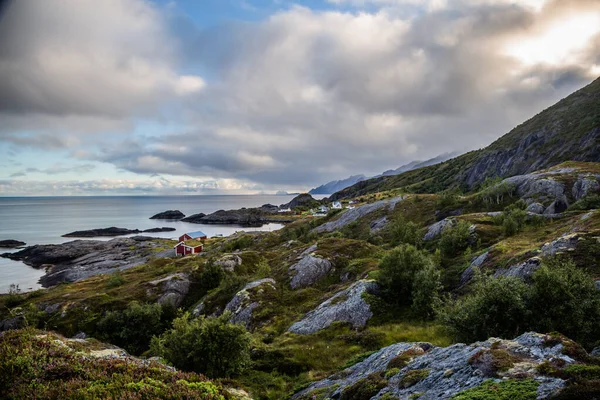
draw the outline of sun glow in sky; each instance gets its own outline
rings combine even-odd
[[[585,14],[574,15],[562,20],[558,21],[536,36],[524,39],[517,39],[507,46],[507,53],[526,65],[543,64],[555,65],[572,62],[575,54],[585,49],[592,37],[600,32],[600,15],[587,13]]]

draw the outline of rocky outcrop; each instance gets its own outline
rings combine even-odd
[[[428,241],[433,240],[441,235],[442,231],[448,226],[452,226],[456,223],[454,219],[450,218],[445,219],[433,224],[429,226],[427,231],[422,240]]]
[[[150,257],[172,257],[175,253],[170,249],[162,251],[163,244],[150,237],[137,236],[129,238],[120,238],[107,241],[85,240],[78,240],[56,245],[37,245],[28,247],[18,252],[1,254],[2,257],[22,262],[36,268],[46,268],[46,274],[40,278],[40,283],[46,288],[62,282],[72,282],[87,278],[94,275],[111,273],[117,270],[123,270],[146,263]]]
[[[265,290],[275,290],[275,281],[270,278],[266,278],[249,283],[233,297],[231,301],[226,305],[225,310],[231,312],[232,316],[230,322],[243,325],[247,328],[251,327],[253,311],[260,305],[256,298],[259,295]]]
[[[537,202],[533,202],[528,206],[527,207],[525,211],[535,214],[543,214],[545,209],[546,209],[541,203]]]
[[[0,240],[0,248],[16,248],[21,247],[26,245],[26,243],[21,241],[15,240]]]
[[[143,233],[150,233],[167,232],[176,231],[176,229],[171,227],[152,228],[145,230],[133,229],[133,230],[125,228],[109,227],[111,228],[104,228],[72,232],[61,236],[65,237],[82,238],[105,237],[113,237],[120,236]]]
[[[544,257],[556,255],[556,254],[571,251],[575,249],[580,239],[580,233],[572,233],[564,235],[557,239],[549,243],[544,244],[541,249],[541,255]]]
[[[271,217],[278,212],[278,208],[270,205],[266,205],[259,208],[242,208],[238,210],[219,210],[211,214],[207,215],[200,213],[182,219],[182,221],[187,222],[201,224],[215,224],[238,225],[246,227],[258,227],[270,222],[287,222],[281,218],[275,219]]]
[[[200,220],[207,215],[203,213],[198,213],[189,216],[182,219],[182,221],[192,223],[201,223]]]
[[[164,305],[169,304],[177,308],[182,304],[185,297],[189,291],[190,285],[189,275],[184,273],[178,273],[147,283],[151,287],[147,292],[148,296],[156,295],[158,296],[157,303]]]
[[[467,284],[475,275],[475,270],[480,268],[487,259],[489,254],[489,250],[474,258],[473,258],[468,268],[461,274],[460,285],[462,286]]]
[[[150,219],[154,219],[173,220],[180,220],[184,218],[186,216],[181,211],[177,210],[168,210],[163,212],[153,215],[155,216],[150,217]]]
[[[508,268],[503,269],[499,269],[495,272],[494,277],[507,276],[519,278],[525,280],[530,279],[535,271],[541,266],[541,259],[538,257],[533,257],[523,262],[513,265]]]
[[[387,372],[387,377],[383,387],[371,398],[380,400],[384,395],[400,399],[417,398],[421,400],[448,399],[465,390],[479,386],[488,379],[532,379],[539,385],[537,389],[538,399],[547,398],[561,390],[567,383],[561,379],[545,376],[536,368],[544,362],[559,362],[566,366],[576,361],[562,352],[565,346],[561,340],[550,341],[548,336],[535,333],[526,333],[512,340],[507,340],[491,338],[483,342],[477,342],[470,345],[458,344],[443,348],[434,346],[428,343],[398,343],[384,348],[358,363],[325,379],[312,384],[292,397],[297,400],[310,399],[315,391],[331,398],[339,398],[345,390],[373,374],[383,374]],[[498,365],[500,358],[504,364],[501,369]],[[399,365],[398,369],[392,370],[393,365]]]
[[[579,200],[591,194],[600,192],[600,175],[580,175],[577,180],[574,184],[572,190],[572,194],[575,200]]]
[[[375,233],[379,232],[384,229],[387,225],[388,224],[388,220],[387,216],[383,216],[373,221],[370,225],[370,229],[371,233]]]
[[[220,267],[225,271],[230,272],[234,272],[236,268],[242,264],[242,259],[239,255],[233,254],[228,254],[223,256],[214,262],[214,264]]]
[[[352,209],[346,210],[337,218],[313,229],[313,232],[319,233],[336,231],[353,222],[373,212],[387,207],[389,211],[393,210],[397,203],[404,198],[402,196],[394,198],[363,205]]]
[[[315,309],[306,314],[303,319],[293,324],[287,331],[298,334],[311,334],[326,328],[335,322],[346,322],[352,325],[354,329],[360,328],[365,326],[367,322],[373,315],[369,305],[362,296],[366,293],[375,294],[380,290],[378,284],[374,281],[366,281],[362,280],[355,283],[348,288],[336,294],[326,301],[322,303]]]
[[[307,193],[302,193],[304,194],[300,194],[290,201],[289,203],[283,204],[279,207],[284,209],[286,208],[295,209],[300,207],[304,208],[308,208],[313,207],[318,204],[318,201],[311,196],[311,195]]]
[[[290,284],[292,289],[296,289],[314,285],[316,283],[327,275],[331,270],[333,266],[329,260],[316,256],[313,252],[318,248],[315,244],[304,251],[300,256],[299,261],[290,267],[288,271],[292,277]]]

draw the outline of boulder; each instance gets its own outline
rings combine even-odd
[[[489,254],[489,250],[487,250],[480,255],[473,258],[468,268],[461,274],[460,285],[462,286],[468,283],[472,279],[475,274],[475,269],[481,268],[481,266],[486,260]]]
[[[420,400],[449,399],[461,392],[478,386],[488,379],[523,379],[528,378],[536,380],[539,384],[537,392],[539,398],[547,398],[560,391],[567,384],[564,380],[541,375],[537,367],[543,363],[560,361],[566,366],[576,361],[562,353],[565,346],[561,343],[550,345],[546,343],[547,336],[536,333],[526,333],[512,340],[491,338],[486,341],[469,344],[457,344],[447,347],[437,347],[427,343],[397,343],[379,350],[362,361],[327,378],[313,383],[293,396],[295,400],[310,399],[313,394],[319,394],[324,398],[340,398],[344,390],[373,374],[384,374],[388,369],[390,362],[400,356],[407,362],[406,366],[387,379],[384,387],[371,399],[380,399],[385,397],[403,399],[416,398]],[[494,362],[494,354],[506,354],[506,358],[514,360],[506,369],[500,370],[485,361]],[[419,379],[405,379],[411,376],[419,375]]]
[[[25,326],[26,322],[24,317],[21,315],[19,315],[14,317],[0,321],[0,332],[4,331],[20,329]]]
[[[545,208],[541,203],[537,202],[534,202],[530,204],[526,209],[527,212],[535,214],[543,214],[545,209]]]
[[[225,310],[231,312],[232,316],[230,320],[231,323],[240,324],[244,325],[247,328],[251,328],[252,316],[253,311],[260,305],[255,296],[268,289],[275,290],[275,286],[276,282],[270,278],[265,278],[249,283],[233,297],[231,301],[226,305]]]
[[[178,308],[182,303],[190,288],[190,284],[189,275],[184,273],[178,273],[167,276],[161,279],[155,280],[148,283],[152,287],[148,292],[149,296],[158,292],[159,299],[156,301],[160,304],[170,304]]]
[[[442,231],[448,226],[452,226],[456,223],[454,219],[450,218],[445,219],[433,224],[429,226],[427,231],[422,240],[428,241],[432,240],[436,238],[441,235]]]
[[[150,219],[154,219],[175,220],[180,220],[185,217],[185,214],[178,210],[168,210],[163,212],[153,215],[155,216],[150,217]]]
[[[283,204],[279,207],[283,209],[289,208],[294,209],[300,207],[308,208],[313,207],[319,202],[310,195],[311,194],[306,193],[302,193],[293,198],[289,203]]]
[[[335,220],[328,222],[313,229],[313,232],[319,233],[336,231],[353,222],[377,210],[387,207],[389,211],[393,210],[397,203],[404,198],[401,196],[364,205],[351,209],[344,210]]]
[[[326,328],[335,322],[346,322],[352,325],[354,329],[360,328],[365,326],[367,322],[373,315],[368,304],[363,297],[364,292],[374,294],[378,292],[379,288],[378,284],[374,281],[366,281],[362,280],[355,283],[348,288],[336,294],[326,301],[322,303],[315,309],[306,314],[303,319],[293,324],[287,331],[298,334],[311,334]]]
[[[214,262],[214,264],[220,267],[225,271],[230,272],[234,272],[236,268],[242,264],[242,259],[239,255],[233,254],[229,254],[221,257],[221,258]]]
[[[541,256],[546,257],[556,255],[557,253],[561,253],[574,250],[576,247],[580,239],[580,233],[572,233],[570,234],[566,234],[555,240],[549,243],[544,244],[541,249]]]
[[[316,250],[316,246],[311,246],[301,254],[299,261],[290,267],[288,271],[292,277],[290,284],[292,289],[296,289],[310,286],[316,283],[330,272],[333,266],[329,260],[317,256],[311,253]]]
[[[21,241],[15,240],[0,240],[0,248],[16,248],[24,246],[26,243]]]
[[[552,215],[559,214],[567,210],[567,209],[569,205],[566,196],[562,195],[558,197],[544,210],[543,214],[548,215]]]
[[[370,225],[370,229],[371,233],[376,233],[382,230],[387,226],[388,220],[387,216],[383,216],[373,221]]]
[[[509,276],[516,277],[521,279],[526,280],[530,279],[535,271],[541,266],[541,259],[538,257],[534,257],[520,263],[513,265],[508,268],[504,269],[498,269],[495,273],[494,277],[505,276]]]
[[[600,185],[599,178],[600,180],[600,175],[580,175],[577,180],[574,184],[572,190],[572,194],[575,200],[579,200],[591,194],[600,192]]]

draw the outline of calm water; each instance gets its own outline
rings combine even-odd
[[[0,197],[0,240],[11,239],[23,241],[28,245],[61,243],[76,239],[60,236],[73,231],[117,226],[117,227],[142,230],[157,227],[173,227],[178,230],[172,232],[144,234],[149,236],[169,238],[175,238],[186,232],[200,230],[211,236],[219,234],[226,236],[240,230],[273,230],[281,228],[281,224],[269,224],[259,228],[245,228],[229,225],[208,225],[192,224],[178,221],[150,220],[151,215],[170,209],[177,209],[188,215],[202,212],[207,214],[222,209],[237,209],[243,207],[256,207],[268,203],[278,205],[289,202],[294,196],[257,195],[240,196],[227,195],[209,196],[143,196],[93,197]],[[44,271],[35,269],[22,263],[0,258],[0,293],[7,292],[11,283],[18,284],[23,291],[40,288],[37,282]],[[0,249],[0,253],[14,250]]]

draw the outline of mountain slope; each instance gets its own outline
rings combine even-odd
[[[307,193],[312,194],[330,194],[344,189],[368,178],[364,175],[360,174],[351,176],[345,179],[332,181],[312,189]]]
[[[388,170],[375,177],[397,175],[408,171],[425,167],[437,164],[446,161],[459,155],[461,153],[453,152],[447,152],[449,153],[444,153],[436,157],[423,161],[414,161],[410,163],[393,170]]]
[[[600,78],[585,87],[574,93],[520,125],[484,149],[473,151],[439,164],[406,172],[395,176],[375,178],[360,182],[333,195],[331,199],[351,198],[363,194],[403,187],[409,191],[422,193],[427,192],[435,192],[452,187],[460,187],[468,190],[477,186],[490,177],[505,177],[524,174],[547,168],[568,160],[600,162]]]

